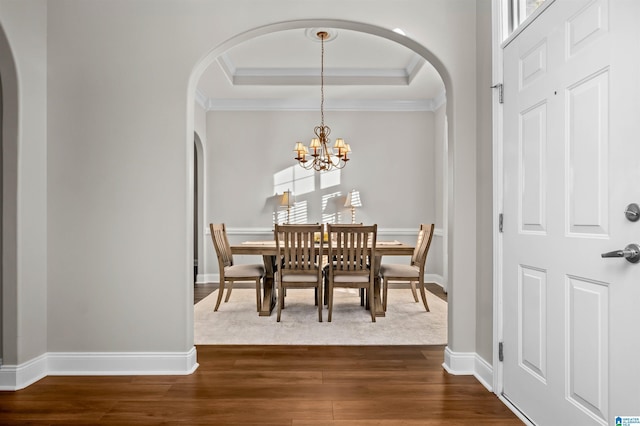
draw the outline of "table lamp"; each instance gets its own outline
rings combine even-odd
[[[355,223],[355,207],[362,207],[359,191],[353,189],[348,195],[344,206],[351,208],[351,216],[352,222],[350,223]]]
[[[282,206],[286,206],[287,208],[287,219],[286,223],[290,223],[290,211],[291,207],[293,204],[293,195],[290,190],[286,190],[283,194],[280,201],[280,205]]]

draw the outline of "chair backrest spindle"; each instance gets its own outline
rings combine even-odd
[[[377,233],[377,225],[334,226],[328,223],[329,243],[328,288],[328,321],[331,321],[333,306],[333,293],[335,287],[341,287],[367,289],[367,300],[372,322],[376,321],[374,290],[375,276],[375,252]]]
[[[411,259],[411,265],[414,266],[424,267],[426,261],[426,257],[428,253],[432,239],[435,225],[433,224],[428,225],[424,224],[421,224],[417,239],[416,245]]]
[[[210,228],[211,236],[219,263],[220,267],[227,267],[233,265],[233,258],[230,245],[227,236],[225,224],[210,224]]]
[[[292,225],[276,225],[275,234],[276,239],[281,258],[280,267],[286,270],[309,271],[316,271],[318,268],[318,258],[321,254],[322,246],[321,238],[317,246],[314,242],[316,233],[322,235],[323,226],[318,224],[296,224]]]
[[[318,307],[318,320],[322,322],[322,278],[323,274],[321,263],[323,248],[323,224],[287,224],[281,225],[275,224],[274,236],[276,241],[278,274],[278,308],[277,321],[280,321],[282,308],[284,307],[285,291],[287,287],[316,288],[316,303]],[[316,235],[320,235],[319,242],[315,243]]]
[[[377,230],[377,225],[365,226],[359,225],[352,227],[347,227],[343,226],[339,227],[328,225],[330,236],[329,241],[330,253],[335,266],[334,267],[335,271],[356,273],[370,270],[368,269],[374,254]]]

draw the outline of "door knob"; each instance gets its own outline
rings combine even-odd
[[[601,257],[604,258],[620,257],[624,258],[631,263],[637,263],[640,259],[640,246],[637,244],[629,244],[622,250],[618,250],[605,253],[601,254]]]
[[[640,220],[640,207],[637,203],[632,203],[627,206],[627,208],[624,213],[627,219],[632,222],[636,222],[636,221]]]

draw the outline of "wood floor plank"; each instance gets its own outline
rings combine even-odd
[[[109,411],[117,404],[111,401],[107,402],[77,398],[72,400],[62,401],[55,399],[48,398],[43,400],[37,400],[23,399],[19,400],[7,398],[0,398],[0,424],[5,424],[11,421],[21,421],[25,422],[44,421],[64,421],[68,424],[74,424],[74,422],[91,422],[98,423],[102,416]]]
[[[334,401],[333,405],[334,419],[347,420],[401,420],[440,419],[443,425],[452,420],[475,422],[479,420],[490,421],[500,425],[513,424],[523,424],[519,420],[515,423],[507,423],[515,416],[507,409],[491,403],[488,399],[485,406],[479,407],[475,401],[457,399],[453,401],[449,399],[443,399],[434,404],[433,401],[416,398],[414,399],[391,400],[386,404],[382,404],[378,401],[355,400],[349,401]]]
[[[467,426],[472,425],[477,426],[499,426],[520,425],[523,423],[512,423],[508,421],[504,422],[501,420],[477,420],[470,422],[467,420],[445,419],[438,418],[436,419],[427,419],[413,420],[409,419],[397,420],[336,420],[328,421],[302,420],[294,420],[291,426],[401,426]]]
[[[91,383],[80,381],[75,383],[65,376],[65,382],[61,383],[49,380],[47,384],[36,386],[34,390],[28,392],[22,391],[13,399],[16,401],[39,401],[45,398],[50,401],[64,401],[68,400],[91,401],[117,401],[130,398],[155,400],[163,398],[171,388],[172,384],[154,384],[124,383],[114,384],[111,382],[103,382],[98,378],[93,378]]]
[[[182,421],[189,425],[192,421],[207,422],[212,425],[224,424],[228,421],[243,422],[257,422],[266,419],[272,421],[291,422],[293,418],[312,420],[332,420],[332,406],[330,401],[298,400],[273,400],[268,397],[261,400],[235,399],[223,399],[211,401],[203,400],[175,400],[141,404],[134,401],[120,403],[104,417],[103,421],[129,421],[136,422],[164,420],[169,421]]]
[[[323,372],[310,370],[306,371],[270,371],[248,370],[235,369],[224,371],[206,371],[198,375],[197,383],[191,376],[183,376],[176,384],[175,389],[185,385],[199,386],[202,380],[212,382],[218,383],[222,386],[249,383],[253,385],[268,385],[272,386],[279,385],[291,386],[301,384],[318,385],[323,383]]]
[[[442,367],[444,346],[201,346],[197,348],[199,367],[194,374],[183,376],[146,376],[48,377],[18,392],[0,392],[0,424],[77,425],[279,425],[303,426],[326,425],[344,426],[441,425],[522,425],[521,421],[492,393],[488,391],[472,376],[456,376],[448,374]]]

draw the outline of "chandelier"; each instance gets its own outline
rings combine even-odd
[[[349,160],[348,155],[351,150],[349,144],[345,143],[342,138],[337,138],[332,150],[330,146],[329,134],[331,133],[331,129],[324,124],[324,43],[329,37],[329,33],[325,31],[319,31],[316,35],[321,41],[321,101],[320,105],[321,117],[321,124],[313,129],[316,137],[312,139],[308,149],[302,142],[296,142],[294,150],[297,154],[295,158],[300,166],[308,170],[322,171],[326,171],[343,168]],[[307,159],[308,154],[311,158]]]

